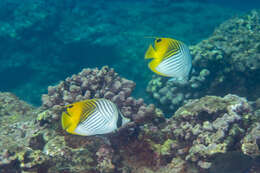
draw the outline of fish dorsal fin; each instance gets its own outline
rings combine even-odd
[[[95,99],[90,99],[92,100],[87,100],[83,101],[82,108],[82,114],[81,114],[79,123],[82,123],[84,121],[93,113],[97,106],[97,101],[99,100]]]
[[[179,42],[176,40],[169,38],[159,38],[155,39],[155,49],[157,53],[158,57],[160,57],[161,61],[163,59],[166,59],[170,57],[178,52],[180,47],[179,46]]]

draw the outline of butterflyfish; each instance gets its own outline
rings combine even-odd
[[[188,47],[182,42],[174,39],[168,38],[156,38],[154,42],[154,47],[150,45],[145,54],[145,59],[152,59],[148,65],[151,70],[157,74],[167,77],[168,77],[187,80],[188,79],[192,64],[192,60],[189,51]]]
[[[127,119],[129,118],[124,117],[117,107],[114,103],[106,99],[91,99],[85,100],[68,105],[65,106],[65,110],[62,114],[61,121],[63,129],[69,133],[78,135],[87,136],[102,134],[105,134],[113,132],[131,120]]]

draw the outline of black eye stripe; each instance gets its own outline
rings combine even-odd
[[[121,127],[123,122],[122,123],[123,119],[122,121],[122,116],[120,112],[118,112],[118,119],[117,124],[117,128],[120,128]]]
[[[158,43],[162,41],[161,39],[157,39],[156,42]]]
[[[66,108],[72,108],[73,106],[74,105],[70,105]]]

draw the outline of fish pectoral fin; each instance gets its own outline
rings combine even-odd
[[[150,45],[145,54],[145,59],[157,58],[156,57],[156,53],[153,47],[151,46],[153,45]]]

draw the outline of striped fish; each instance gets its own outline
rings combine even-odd
[[[117,108],[115,104],[108,100],[104,99],[88,99],[90,100],[85,100],[71,104],[66,106],[66,110],[62,114],[61,123],[62,121],[62,128],[69,133],[79,135],[86,136],[109,133],[114,131],[118,128],[129,122],[129,119],[125,118],[120,112]]]
[[[153,59],[148,65],[151,70],[156,73],[163,76],[176,78],[177,79],[182,79],[187,80],[191,69],[192,63],[192,62],[188,47],[183,43],[180,41],[175,40],[170,38],[156,38],[154,42],[154,49],[152,45],[151,44],[145,54],[145,59]]]

